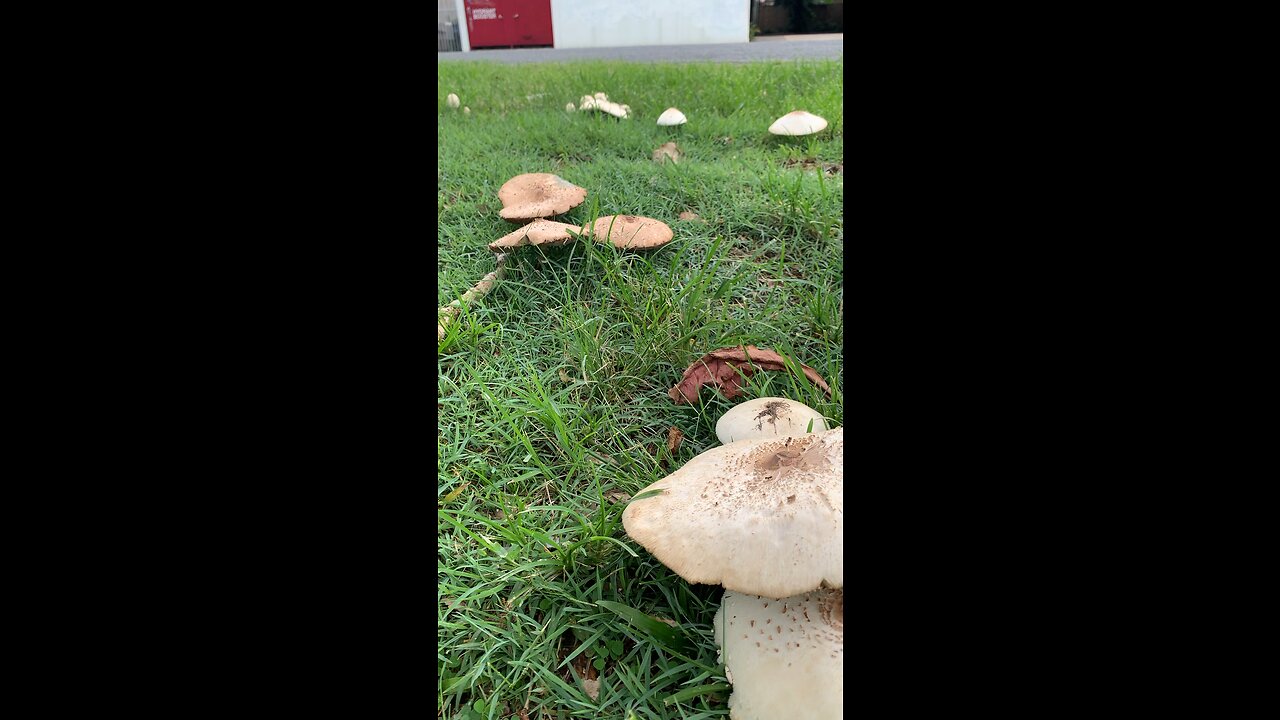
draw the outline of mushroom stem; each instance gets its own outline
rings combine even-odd
[[[502,277],[505,267],[505,263],[508,253],[500,253],[495,256],[497,268],[484,277],[458,299],[439,309],[438,314],[438,341],[443,339],[446,333],[447,326],[459,315],[462,303],[479,299],[489,292],[497,281]]]

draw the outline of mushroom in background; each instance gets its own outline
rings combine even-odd
[[[821,131],[829,125],[825,119],[802,110],[798,110],[787,114],[775,121],[769,128],[769,132],[776,135],[799,136],[813,134]]]
[[[463,110],[464,115],[469,115],[471,112],[469,107],[464,107]]]
[[[790,436],[800,436],[827,430],[824,415],[804,404],[781,397],[761,397],[740,404],[727,411],[716,423],[715,431],[720,442],[726,445],[736,441],[761,438],[774,439]],[[807,429],[812,421],[812,430]]]
[[[663,112],[657,120],[657,125],[662,126],[677,126],[685,124],[687,120],[686,116],[676,108],[670,107]]]
[[[561,214],[584,202],[588,191],[571,183],[556,175],[548,173],[530,173],[515,176],[501,186],[498,196],[504,207],[499,214],[505,220],[520,223]]]
[[[689,583],[721,584],[728,590],[771,598],[784,598],[824,587],[843,588],[843,427],[821,433],[775,440],[744,440],[707,450],[671,474],[643,489],[622,513],[627,534]],[[655,489],[659,494],[643,497]]]
[[[460,106],[460,100],[456,94],[450,93],[447,97],[446,103],[449,108],[456,109]]]
[[[826,720],[843,717],[843,590],[821,589],[776,600],[727,590],[713,621],[714,637],[727,678],[734,687],[728,703],[732,720]]]
[[[575,111],[575,108],[574,103],[570,102],[571,103],[567,103],[565,107],[566,111],[571,113]]]

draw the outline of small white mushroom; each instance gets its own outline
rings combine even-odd
[[[450,93],[447,97],[447,107],[455,109],[460,106],[460,100],[456,94]]]
[[[775,121],[769,128],[769,132],[776,135],[797,136],[812,134],[819,132],[826,128],[828,124],[825,119],[802,110],[798,110],[787,114]]]
[[[607,95],[602,92],[596,92],[593,96],[595,100],[600,101],[607,101],[608,99]]]
[[[828,429],[822,414],[804,404],[781,397],[761,397],[740,404],[727,411],[716,423],[715,432],[721,443],[726,444],[741,440],[766,438],[771,439],[822,432]],[[808,427],[812,421],[812,430]]]
[[[575,111],[575,107],[574,103],[571,102],[566,104],[565,109],[566,111],[571,113]]]
[[[580,108],[585,111],[586,110],[594,109],[596,106],[595,98],[589,95],[584,95],[580,101]]]
[[[676,108],[670,107],[663,112],[656,121],[659,126],[672,126],[685,124],[687,120],[686,116]]]
[[[469,107],[464,107],[462,112],[466,115],[469,115],[471,111],[470,111]]]

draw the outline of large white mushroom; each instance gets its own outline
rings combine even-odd
[[[451,93],[447,95],[446,103],[449,108],[455,109],[460,106],[460,101],[458,95]]]
[[[798,436],[827,430],[824,415],[802,403],[779,397],[761,397],[737,405],[729,410],[717,421],[715,432],[721,443],[728,444],[739,440],[764,438],[773,439],[790,436]]]
[[[802,110],[798,110],[787,114],[775,121],[769,128],[769,132],[776,135],[799,136],[813,134],[821,131],[829,125],[825,119]]]
[[[733,689],[728,704],[732,720],[827,720],[843,717],[843,590],[823,589],[780,599],[771,599],[727,590],[713,622],[714,637]]]
[[[671,474],[643,489],[622,513],[627,534],[689,583],[721,584],[728,590],[779,599],[825,587],[843,588],[843,427],[821,433],[771,440],[743,440],[707,450]]]

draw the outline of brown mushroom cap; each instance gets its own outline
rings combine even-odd
[[[670,475],[643,489],[622,513],[627,534],[689,583],[721,583],[726,589],[778,599],[826,586],[843,588],[843,427],[826,432],[772,440],[744,440],[707,450]],[[652,489],[661,493],[645,496]]]
[[[487,245],[494,252],[526,245],[562,245],[573,241],[576,237],[569,232],[580,234],[584,232],[583,227],[571,224],[547,220],[536,220]]]
[[[671,241],[674,235],[670,227],[661,221],[646,217],[630,215],[612,215],[599,217],[593,225],[592,234],[597,240],[603,242],[607,241],[621,249],[647,249],[659,247]]]
[[[502,185],[497,196],[504,205],[499,215],[508,221],[521,222],[561,214],[584,202],[588,191],[571,183],[556,175],[548,173],[531,173],[516,176]]]
[[[842,717],[843,691],[843,591],[825,589],[775,600],[727,591],[713,621],[714,638],[733,688],[728,704],[733,720],[773,720],[780,718],[799,720],[825,720]]]

